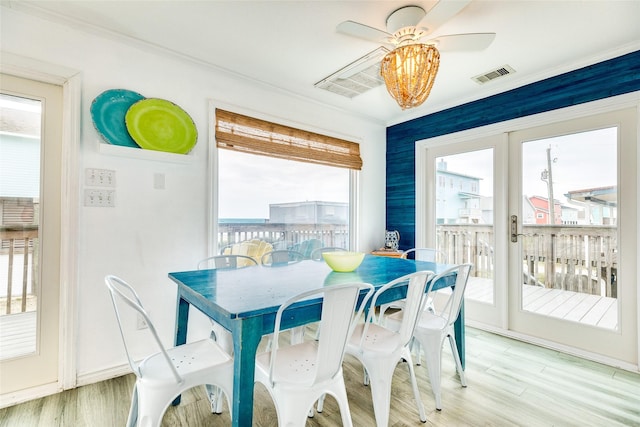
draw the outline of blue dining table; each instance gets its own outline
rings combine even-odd
[[[429,270],[439,274],[452,265],[387,257],[380,257],[367,254],[362,263],[355,271],[348,273],[335,272],[323,261],[307,260],[281,267],[256,266],[239,269],[212,269],[169,273],[169,277],[177,284],[177,300],[175,345],[186,343],[189,307],[193,306],[232,333],[234,353],[234,378],[232,402],[232,426],[251,426],[253,417],[253,395],[256,352],[262,336],[273,332],[277,309],[290,297],[307,290],[335,284],[354,282],[370,283],[377,289],[395,279],[414,272]],[[311,299],[286,311],[282,327],[287,328],[303,325],[320,320],[322,299]],[[463,367],[465,362],[464,306],[455,325],[456,340]],[[398,288],[380,296],[377,302],[381,304],[405,298],[406,288]],[[455,274],[444,277],[433,285],[435,289],[455,286]]]

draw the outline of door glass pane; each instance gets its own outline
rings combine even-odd
[[[435,182],[436,192],[436,247],[442,254],[442,261],[452,264],[470,263],[474,265],[469,280],[465,298],[491,304],[494,304],[494,233],[493,166],[494,149],[486,149],[436,158],[436,177]]]
[[[616,329],[618,317],[617,290],[617,193],[617,127],[596,130],[526,142],[522,146],[522,234],[521,245],[523,265],[523,277],[522,308],[526,311],[605,328]]]
[[[0,234],[1,238],[0,257],[0,359],[8,359],[36,352],[36,339],[38,247],[40,184],[41,101],[33,100],[4,94],[0,94]]]
[[[313,251],[321,247],[332,247],[349,248],[349,218],[350,170],[346,169],[255,155],[220,149],[218,153],[219,164],[218,229],[218,248],[221,253],[235,253],[253,256],[259,263],[261,254],[270,250],[293,250],[301,252],[306,258],[310,258]]]

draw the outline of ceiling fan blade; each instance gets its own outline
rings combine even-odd
[[[469,33],[465,34],[446,35],[434,38],[423,43],[430,44],[434,44],[439,51],[444,51],[448,52],[455,51],[477,51],[486,49],[493,41],[496,35],[495,33]]]
[[[363,39],[380,43],[389,43],[388,39],[393,37],[392,35],[382,30],[363,24],[348,20],[341,23],[336,27],[336,30],[341,33]]]
[[[427,34],[432,32],[449,20],[468,5],[472,0],[441,0],[430,9],[420,23],[419,26],[427,28]]]

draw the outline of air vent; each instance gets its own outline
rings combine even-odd
[[[508,65],[503,66],[491,71],[485,73],[471,78],[478,84],[483,84],[492,80],[511,74],[515,73],[514,69]]]
[[[382,85],[384,82],[380,74],[380,63],[382,58],[390,51],[382,46],[320,81],[315,83],[314,87],[326,90],[348,98],[352,98],[378,86]]]

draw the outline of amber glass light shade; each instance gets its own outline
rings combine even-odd
[[[384,57],[381,64],[381,75],[390,94],[397,102],[403,110],[419,106],[427,99],[435,80],[440,61],[439,51],[432,45],[420,44],[411,44],[398,47]]]

